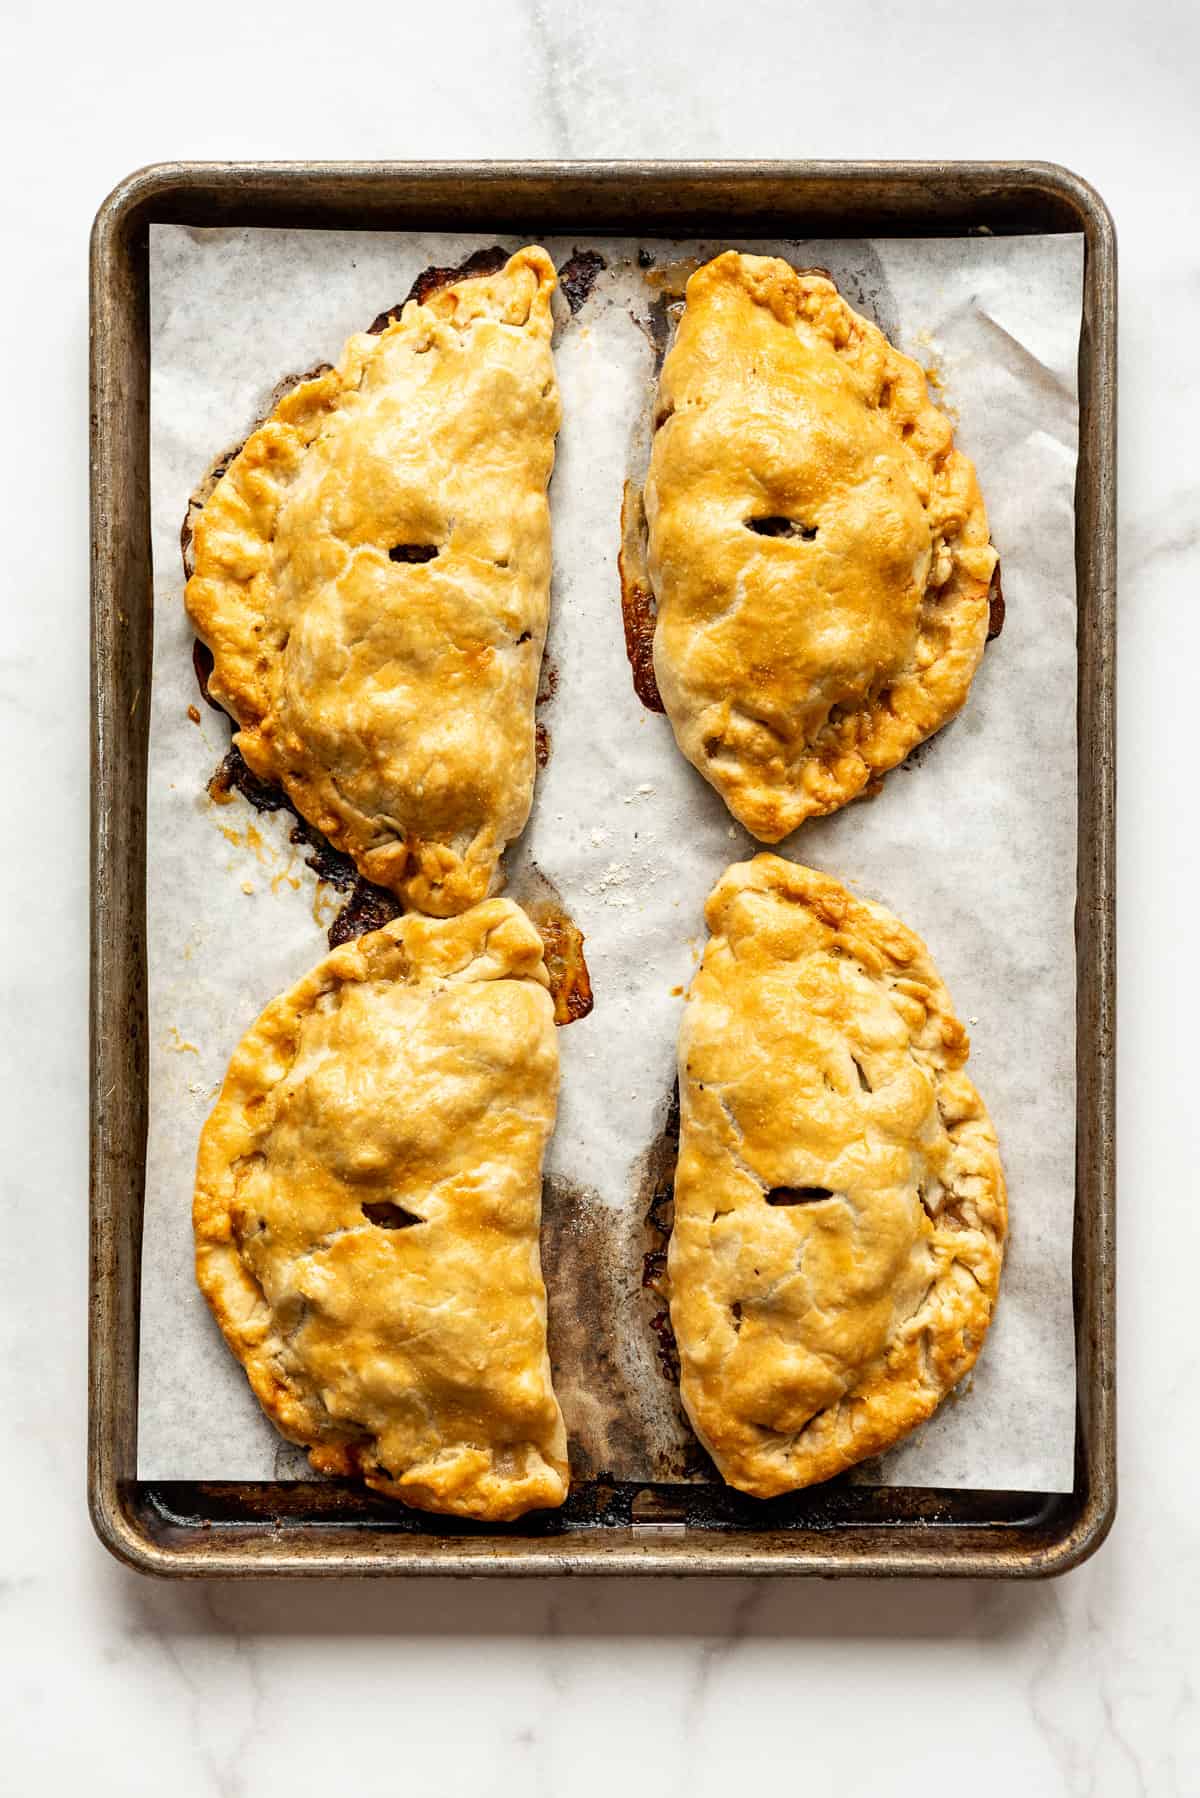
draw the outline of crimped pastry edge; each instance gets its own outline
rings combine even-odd
[[[772,854],[760,853],[747,863],[730,865],[712,891],[704,908],[712,945],[723,940],[728,907],[746,891],[772,894],[787,903],[804,905],[825,922],[831,938],[850,955],[866,948],[874,960],[882,956],[926,993],[928,1024],[920,1057],[932,1072],[946,1130],[976,1161],[970,1175],[980,1187],[970,1198],[982,1221],[973,1243],[970,1281],[954,1279],[955,1258],[937,1277],[924,1301],[890,1340],[888,1348],[837,1403],[820,1412],[799,1431],[763,1441],[746,1428],[721,1434],[720,1398],[699,1391],[691,1370],[686,1330],[679,1326],[678,1285],[683,1271],[677,1243],[680,1196],[676,1188],[676,1226],[668,1253],[673,1319],[681,1363],[681,1399],[694,1431],[728,1484],[757,1498],[770,1498],[826,1480],[894,1446],[931,1415],[976,1363],[995,1309],[1007,1227],[1006,1188],[995,1131],[979,1093],[963,1072],[970,1045],[926,946],[916,933],[883,907],[853,895],[834,878]],[[690,993],[680,1033],[678,1061],[682,1110],[680,1166],[684,1165],[690,1126],[688,1061],[694,1018]]]
[[[911,668],[870,695],[870,703],[845,710],[837,720],[827,722],[810,742],[795,747],[785,786],[758,778],[753,768],[727,761],[714,768],[705,747],[729,716],[728,700],[693,710],[687,705],[679,678],[655,639],[654,672],[680,751],[722,795],[734,817],[762,843],[778,843],[809,818],[828,815],[870,789],[917,746],[953,719],[966,701],[987,641],[990,585],[997,561],[974,463],[953,445],[954,427],[930,397],[925,369],[893,346],[878,327],[851,308],[828,275],[818,270],[798,271],[782,259],[729,250],[705,264],[687,281],[688,300],[711,282],[735,278],[756,304],[765,306],[786,326],[803,318],[820,330],[836,353],[869,381],[875,408],[902,439],[931,444],[935,494],[948,499],[957,489],[961,523],[948,544],[951,564],[944,580],[924,594],[922,619],[942,626],[947,644],[929,669]]]
[[[199,1143],[193,1211],[196,1280],[227,1344],[243,1368],[256,1399],[282,1436],[307,1450],[315,1470],[328,1475],[362,1478],[370,1488],[415,1508],[493,1522],[510,1522],[532,1509],[553,1508],[565,1501],[570,1479],[562,1412],[549,1455],[530,1443],[523,1472],[497,1471],[491,1451],[480,1446],[448,1451],[392,1480],[371,1471],[369,1438],[359,1439],[329,1416],[314,1389],[307,1393],[284,1365],[278,1332],[270,1332],[271,1307],[238,1249],[231,1222],[229,1172],[240,1156],[254,1152],[259,1136],[250,1118],[264,1089],[285,1078],[297,1051],[301,1018],[324,996],[357,981],[402,977],[442,940],[473,929],[479,944],[463,966],[491,957],[497,962],[493,978],[526,979],[548,990],[541,939],[524,913],[508,899],[495,898],[451,919],[437,920],[410,913],[329,953],[291,988],[271,1001],[240,1040]],[[544,1371],[552,1395],[547,1355]]]

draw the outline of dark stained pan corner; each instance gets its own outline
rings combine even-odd
[[[91,242],[92,838],[90,1334],[88,1479],[90,1512],[99,1538],[118,1558],[143,1571],[169,1575],[772,1573],[1046,1577],[1078,1565],[1102,1544],[1115,1516],[1114,1001],[1116,254],[1112,219],[1096,191],[1067,170],[1048,163],[522,163],[161,164],[129,175],[99,209]],[[149,497],[148,226],[154,224],[503,232],[833,236],[1083,232],[1087,246],[1079,368],[1081,417],[1077,488],[1079,820],[1076,927],[1078,1092],[1074,1269],[1078,1394],[1075,1489],[1066,1495],[857,1488],[842,1481],[764,1505],[712,1487],[581,1484],[561,1514],[491,1531],[403,1513],[346,1484],[154,1484],[136,1479],[138,1306],[147,1106],[145,796],[152,620]]]

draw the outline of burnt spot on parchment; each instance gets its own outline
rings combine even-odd
[[[607,265],[603,257],[597,250],[575,248],[572,255],[558,270],[559,287],[567,302],[572,316],[578,314],[588,298],[600,273],[606,269]]]
[[[669,1312],[670,1291],[666,1257],[674,1219],[674,1180],[679,1146],[680,1116],[679,1086],[675,1081],[661,1127],[639,1161],[635,1211],[640,1221],[641,1269],[639,1303],[645,1339],[651,1343],[673,1422],[672,1474],[685,1479],[717,1479],[712,1462],[692,1432],[678,1396],[680,1373],[679,1356]]]
[[[680,1405],[677,1378],[665,1377],[659,1344],[670,1343],[665,1282],[665,1247],[670,1228],[670,1206],[679,1129],[678,1100],[668,1106],[660,1128],[635,1165],[627,1202],[607,1205],[594,1190],[551,1172],[543,1184],[542,1260],[548,1295],[550,1352],[555,1384],[567,1423],[573,1474],[580,1480],[601,1477],[640,1482],[719,1482],[715,1470],[693,1435]]]
[[[461,280],[497,273],[509,261],[509,253],[498,245],[475,250],[457,265],[445,267],[429,266],[418,274],[405,298],[378,315],[368,328],[368,334],[380,335],[394,320],[399,318],[405,305],[414,300],[422,305],[439,289]]]
[[[289,834],[289,841],[303,851],[306,864],[316,875],[318,880],[340,892],[353,892],[360,878],[352,858],[337,850],[322,833],[293,812],[297,822]]]
[[[252,772],[235,745],[229,750],[208,782],[207,791],[216,804],[227,804],[235,793],[241,796],[256,810],[263,813],[292,809],[282,788],[272,783],[264,782]]]
[[[660,1131],[643,1156],[640,1171],[638,1206],[644,1220],[646,1244],[642,1260],[642,1289],[665,1305],[669,1297],[666,1266],[668,1245],[673,1225],[674,1178],[678,1154],[680,1119],[679,1087],[676,1081]],[[678,1361],[675,1355],[674,1381],[678,1384]]]
[[[632,1336],[638,1298],[634,1254],[642,1235],[629,1232],[628,1217],[573,1181],[551,1174],[543,1185],[542,1262],[548,1294],[549,1348],[555,1386],[566,1420],[573,1478],[676,1482],[717,1479],[714,1468],[692,1435],[679,1407],[677,1389],[667,1385]]]
[[[396,896],[359,876],[354,885],[349,898],[336,915],[328,931],[328,939],[331,950],[358,936],[381,928],[401,914],[402,906]]]
[[[680,1376],[679,1359],[669,1313],[669,1285],[667,1271],[667,1251],[673,1225],[674,1177],[678,1153],[680,1114],[679,1088],[676,1082],[662,1127],[641,1158],[637,1207],[643,1221],[644,1243],[641,1278],[642,1310],[650,1309],[646,1323],[655,1340],[657,1361],[664,1377],[677,1389]]]
[[[654,355],[653,373],[655,380],[665,358],[674,329],[682,308],[682,301],[665,293],[657,293],[649,297],[643,310],[631,311],[630,316],[649,343]]]
[[[650,1451],[618,1352],[625,1328],[619,1267],[614,1264],[613,1215],[596,1195],[562,1176],[549,1175],[543,1183],[542,1262],[548,1296],[549,1350],[555,1387],[566,1422],[573,1479],[626,1478],[646,1464]]]

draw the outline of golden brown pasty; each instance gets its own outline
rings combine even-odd
[[[682,1400],[698,1436],[730,1485],[765,1498],[821,1480],[886,1449],[930,1414],[976,1360],[994,1310],[1006,1224],[1005,1185],[994,1131],[980,1097],[963,1072],[969,1042],[923,943],[883,908],[857,899],[825,875],[766,854],[727,869],[706,903],[710,941],[687,998],[680,1037],[681,1134],[669,1259],[671,1317],[679,1349]]]
[[[291,390],[245,444],[198,514],[186,608],[215,661],[208,690],[237,720],[236,744],[256,776],[282,784],[298,811],[355,861],[362,874],[426,913],[449,916],[484,898],[498,882],[498,856],[528,819],[535,769],[535,697],[547,623],[551,554],[547,492],[560,413],[550,342],[554,269],[544,249],[527,247],[494,274],[459,281],[408,305],[380,334],[351,337],[337,366]]]
[[[988,586],[997,561],[972,463],[953,447],[953,426],[929,400],[924,372],[844,302],[827,276],[796,272],[784,261],[730,251],[693,273],[676,339],[664,363],[645,501],[648,571],[658,607],[653,660],[658,687],[681,751],[723,796],[735,817],[761,841],[777,842],[807,818],[837,810],[953,716],[965,700],[988,634]]]
[[[553,1013],[537,931],[512,902],[494,898],[448,922],[408,915],[336,949],[293,989],[270,1004],[239,1045],[200,1143],[194,1209],[197,1281],[270,1419],[326,1473],[361,1474],[372,1488],[415,1507],[500,1522],[563,1501],[569,1482],[564,1424],[551,1382],[539,1248],[542,1157],[555,1117],[558,1062]]]

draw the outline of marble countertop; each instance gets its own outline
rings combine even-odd
[[[1193,1618],[1200,1595],[1194,1269],[1200,1256],[1193,1032],[1200,982],[1190,954],[1199,859],[1189,810],[1199,613],[1200,252],[1195,231],[1200,13],[1168,0],[903,6],[874,0],[827,12],[780,1],[460,2],[336,13],[312,0],[196,13],[121,1],[103,10],[6,8],[2,299],[10,427],[0,439],[7,576],[0,644],[0,743],[8,778],[3,992],[4,1228],[0,1238],[0,1390],[9,1424],[0,1505],[0,1784],[7,1790],[265,1798],[352,1783],[373,1793],[648,1792],[706,1798],[775,1778],[813,1792],[876,1793],[969,1776],[972,1793],[1200,1793],[1200,1720]],[[133,166],[168,157],[642,156],[1012,157],[1057,159],[1091,179],[1114,209],[1121,247],[1121,1506],[1114,1534],[1092,1563],[1052,1585],[730,1582],[153,1584],[111,1562],[89,1532],[84,1503],[87,878],[86,229],[103,194]]]

